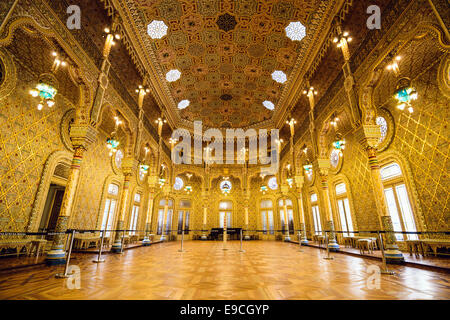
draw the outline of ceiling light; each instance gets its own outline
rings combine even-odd
[[[166,80],[169,82],[174,82],[180,79],[181,73],[179,70],[175,69],[168,71],[166,75]]]
[[[285,83],[287,81],[287,77],[285,73],[282,71],[277,71],[279,70],[272,72],[272,76],[273,80],[279,83]]]
[[[291,22],[285,29],[287,37],[291,39],[293,41],[301,41],[306,35],[306,27],[300,22]]]
[[[264,107],[265,107],[270,110],[274,110],[275,106],[271,101],[264,101],[263,103]]]
[[[180,110],[183,109],[184,109],[190,105],[190,101],[188,100],[183,100],[179,102],[178,107]]]
[[[162,21],[154,20],[148,25],[147,30],[148,35],[153,39],[160,39],[164,37],[167,33],[168,28],[166,24]]]

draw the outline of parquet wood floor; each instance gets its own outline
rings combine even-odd
[[[55,273],[62,271],[63,267],[37,267],[31,270],[16,272],[5,272],[0,274],[0,299],[178,299],[191,299],[195,300],[210,299],[261,299],[265,300],[274,299],[450,299],[450,276],[441,273],[401,266],[391,267],[399,273],[395,276],[381,275],[380,289],[372,289],[366,285],[371,274],[368,270],[369,265],[378,265],[378,262],[340,254],[334,255],[334,260],[324,260],[325,252],[314,248],[303,248],[303,252],[298,252],[298,246],[280,242],[253,241],[244,243],[245,254],[239,252],[239,242],[228,242],[227,251],[222,250],[222,242],[213,242],[187,241],[185,245],[185,252],[178,252],[179,242],[164,243],[125,251],[123,255],[107,255],[103,264],[92,264],[92,255],[76,255],[70,264],[79,266],[81,270],[81,288],[69,290],[66,285],[66,280],[54,278]]]

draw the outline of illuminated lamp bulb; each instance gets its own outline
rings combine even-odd
[[[47,99],[47,104],[49,108],[50,106],[50,108],[54,106],[55,102],[53,99],[49,99],[48,101]]]
[[[414,109],[410,106],[408,109],[409,112],[412,113],[413,113]]]
[[[110,33],[110,29],[109,28],[105,28],[104,31],[106,33]]]
[[[29,91],[30,95],[34,96],[32,97],[37,97],[39,95],[39,91],[35,89],[33,89]]]
[[[120,40],[121,38],[120,34],[116,34],[115,37],[117,40]]]
[[[405,109],[406,105],[405,103],[400,103],[402,104],[399,104],[398,103],[397,108],[402,111]]]
[[[39,103],[37,106],[37,108],[40,112],[43,108],[43,104]]]

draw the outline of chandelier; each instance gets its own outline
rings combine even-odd
[[[184,189],[184,191],[188,194],[190,194],[192,191],[192,186],[188,185],[186,185]]]
[[[229,194],[231,190],[231,182],[230,182],[228,177],[224,177],[223,180],[220,185],[220,188],[222,192],[225,196]]]
[[[260,192],[264,193],[262,194],[265,195],[267,191],[267,186],[266,185],[262,185],[260,188]]]
[[[394,97],[397,101],[397,108],[402,111],[407,107],[409,112],[412,114],[414,110],[411,103],[418,98],[418,94],[415,88],[411,85],[411,81],[408,77],[403,77],[398,80],[395,92]]]
[[[50,108],[55,105],[55,97],[57,93],[57,89],[55,88],[56,78],[51,74],[45,74],[41,75],[38,83],[35,88],[30,90],[30,95],[35,98],[38,97],[41,99],[37,107],[38,110],[42,110],[45,104]]]
[[[338,151],[339,151],[340,156],[344,155],[343,154],[343,150],[345,149],[345,143],[346,145],[345,139],[342,138],[340,134],[338,134],[336,135],[336,139],[333,143],[333,147]]]
[[[110,151],[109,156],[111,156],[118,151],[117,150],[117,149],[120,144],[120,143],[116,138],[116,133],[119,125],[123,123],[122,122],[117,116],[115,118],[114,116],[115,122],[115,130],[112,132],[110,137],[108,137],[106,141],[107,147]]]
[[[185,186],[184,191],[188,194],[190,194],[193,190],[192,186],[189,184]],[[186,176],[188,177],[189,183],[190,181],[190,180],[193,174],[191,173],[186,173]]]

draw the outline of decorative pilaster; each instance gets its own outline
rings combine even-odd
[[[162,235],[161,233],[160,241],[165,241],[170,239],[170,238],[167,233],[166,235],[167,224],[169,223],[168,218],[169,202],[170,186],[166,184],[166,185],[163,186],[163,193],[165,198],[165,202],[163,214]]]
[[[325,214],[327,228],[329,232],[328,237],[328,243],[327,245],[330,251],[339,251],[340,247],[336,240],[336,236],[335,231],[332,215],[331,206],[328,187],[328,172],[330,168],[330,163],[328,159],[317,159],[317,164],[319,171],[321,179],[321,186],[320,191],[322,195],[322,207]]]
[[[56,232],[60,233],[65,232],[68,228],[68,222],[71,215],[75,195],[78,185],[83,155],[88,145],[94,141],[97,133],[93,127],[86,125],[79,126],[73,125],[70,134],[74,148],[74,153],[70,171],[63,199],[61,208],[57,222],[56,228]],[[50,265],[61,264],[65,264],[65,258],[64,243],[65,235],[61,234],[56,234],[51,249],[47,254],[46,263]]]
[[[247,196],[244,201],[244,230],[246,231],[244,236],[244,240],[250,240],[250,236],[247,234],[249,227],[249,196]]]
[[[373,192],[377,209],[378,216],[382,230],[386,231],[385,238],[386,251],[385,252],[386,262],[390,264],[400,264],[404,263],[404,258],[402,253],[399,249],[393,232],[392,221],[388,211],[385,197],[383,184],[381,179],[380,168],[377,156],[377,146],[380,140],[381,132],[378,125],[362,125],[356,133],[356,135],[359,141],[368,154],[369,164],[373,187]]]

